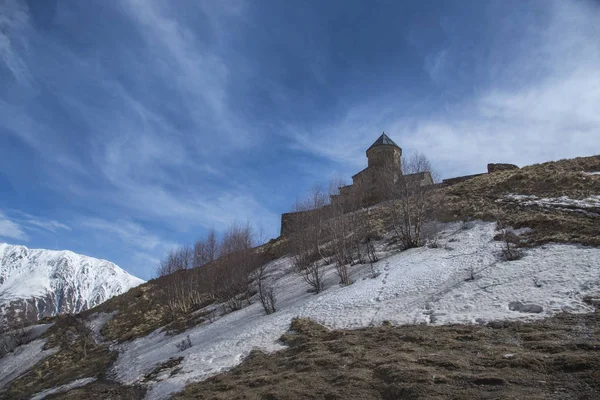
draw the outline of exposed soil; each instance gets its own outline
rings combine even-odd
[[[562,314],[549,319],[532,323],[498,322],[483,326],[452,325],[448,326],[387,326],[347,331],[331,331],[309,320],[294,320],[291,331],[281,338],[290,348],[273,354],[254,352],[239,366],[228,372],[189,386],[173,398],[180,399],[492,399],[600,399],[600,313],[584,315]]]
[[[74,389],[68,392],[52,395],[45,398],[48,400],[79,400],[83,399],[88,400],[139,400],[143,399],[145,391],[140,388],[129,386],[119,385],[111,382],[97,381],[83,387]]]

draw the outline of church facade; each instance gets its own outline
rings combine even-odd
[[[366,154],[368,161],[367,167],[352,177],[353,184],[339,188],[339,194],[331,196],[331,204],[340,206],[349,211],[362,207],[374,205],[387,199],[387,193],[392,186],[398,184],[400,180],[409,180],[421,185],[432,185],[433,181],[430,172],[426,171],[410,174],[403,174],[402,167],[402,149],[390,138],[383,132],[380,137],[367,149]]]
[[[330,204],[327,208],[335,207],[345,212],[349,212],[376,204],[386,200],[390,189],[402,180],[410,180],[411,184],[432,185],[433,181],[430,173],[426,171],[408,175],[402,173],[402,150],[390,137],[383,133],[366,151],[368,163],[367,167],[352,177],[352,184],[340,187],[339,193],[330,196]],[[285,235],[292,231],[296,221],[312,211],[296,212],[282,214],[281,234]]]

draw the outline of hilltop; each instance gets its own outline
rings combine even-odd
[[[0,359],[1,398],[26,398],[53,389],[55,398],[167,398],[179,391],[178,398],[296,398],[310,396],[321,398],[408,398],[481,397],[487,394],[509,397],[554,398],[592,398],[600,394],[598,371],[600,366],[598,313],[600,249],[600,155],[540,164],[478,176],[453,185],[436,187],[432,195],[444,206],[438,216],[443,223],[434,239],[425,246],[402,251],[389,228],[384,206],[374,206],[356,213],[366,213],[376,222],[378,236],[374,245],[379,261],[349,266],[351,285],[339,286],[334,265],[326,266],[324,290],[315,295],[295,272],[288,251],[288,239],[282,237],[256,249],[277,289],[277,312],[266,316],[257,298],[240,310],[225,313],[221,304],[208,296],[190,312],[173,315],[165,302],[165,283],[170,277],[154,279],[77,316],[58,318],[37,329],[32,341]],[[503,255],[507,230],[521,258],[509,261]],[[187,280],[195,271],[180,271],[177,279]],[[6,378],[10,368],[20,367]]]

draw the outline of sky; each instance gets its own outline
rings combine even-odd
[[[483,172],[488,162],[506,162],[521,165],[600,153],[600,2],[596,0],[429,0],[421,1],[377,0],[221,0],[217,1],[123,0],[0,0],[0,241],[36,248],[65,249],[111,261],[144,280],[153,277],[158,261],[174,247],[192,243],[212,228],[222,233],[233,221],[250,221],[265,239],[278,236],[280,215],[315,185],[351,176],[366,166],[365,150],[384,131],[409,154],[421,151],[443,178]]]

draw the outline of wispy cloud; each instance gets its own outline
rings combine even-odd
[[[16,80],[23,84],[27,84],[31,77],[26,64],[20,56],[19,52],[27,49],[27,37],[30,26],[28,9],[26,3],[16,0],[7,0],[3,2],[0,12],[0,61],[12,74]]]
[[[158,236],[149,232],[140,225],[134,222],[126,220],[120,220],[110,221],[98,218],[89,218],[80,222],[81,226],[94,232],[100,232],[103,236],[112,240],[117,240],[122,241],[140,250],[153,250],[159,248],[164,248],[175,247],[174,243],[165,241]]]
[[[257,141],[257,136],[249,136],[246,130],[229,108],[227,88],[230,71],[227,61],[199,39],[192,27],[183,22],[185,19],[166,3],[157,1],[124,0],[125,9],[137,26],[153,57],[159,60],[156,71],[165,79],[171,80],[178,88],[179,95],[183,96],[187,111],[198,127],[206,127],[209,120],[214,132],[218,132],[221,139],[233,148],[250,145],[250,139]],[[187,3],[190,12],[199,12],[210,17],[210,29],[215,32],[219,32],[231,16],[240,17],[243,3],[238,1],[215,4],[211,2]]]
[[[64,243],[131,267],[155,262],[172,245],[191,242],[208,227],[223,228],[235,220],[251,220],[269,235],[277,235],[280,213],[311,184],[337,176],[348,177],[366,165],[364,151],[384,129],[408,152],[418,149],[428,155],[444,176],[481,171],[489,161],[528,163],[597,152],[599,118],[594,106],[600,102],[598,7],[586,2],[552,1],[542,7],[530,1],[525,12],[515,12],[502,1],[477,3],[472,10],[413,6],[392,2],[365,14],[365,2],[347,2],[344,13],[327,1],[314,8],[302,5],[241,0],[203,1],[122,0],[107,2],[56,2],[56,7],[6,0],[0,12],[0,166],[8,174],[1,202],[4,237],[59,248]],[[355,20],[367,18],[357,32]],[[15,208],[31,214],[17,214]]]
[[[4,214],[0,211],[0,238],[5,237],[3,238],[14,239],[24,241],[28,241],[29,239],[28,235],[24,232],[21,226],[14,221],[10,219]]]
[[[19,210],[11,210],[0,211],[0,237],[2,237],[24,241],[29,241],[31,234],[36,232],[55,233],[62,231],[71,231],[71,227],[58,221],[28,214]]]
[[[72,231],[71,227],[61,222],[55,220],[47,219],[42,217],[36,216],[23,212],[19,210],[10,210],[9,212],[15,222],[16,221],[20,225],[25,227],[25,229],[41,229],[50,232],[55,233],[61,230],[68,231]]]
[[[363,159],[358,150],[368,144],[365,135],[372,139],[378,130],[385,129],[407,150],[419,150],[427,154],[442,171],[444,176],[483,171],[487,162],[500,161],[527,164],[554,159],[595,154],[600,151],[600,115],[595,111],[600,101],[600,48],[596,39],[600,36],[600,8],[592,3],[554,1],[544,23],[532,27],[515,48],[504,42],[498,44],[503,49],[489,49],[490,54],[501,50],[505,58],[490,56],[487,61],[476,66],[478,71],[486,76],[494,70],[497,76],[485,80],[466,97],[459,91],[461,97],[452,98],[451,88],[441,87],[452,100],[433,110],[434,103],[412,104],[415,114],[405,112],[407,104],[404,98],[393,104],[382,104],[376,101],[369,105],[360,105],[349,110],[344,118],[306,134],[294,133],[297,146],[313,153],[339,160]],[[469,68],[451,46],[425,57],[423,67],[436,84],[444,85],[450,72],[444,69]]]

